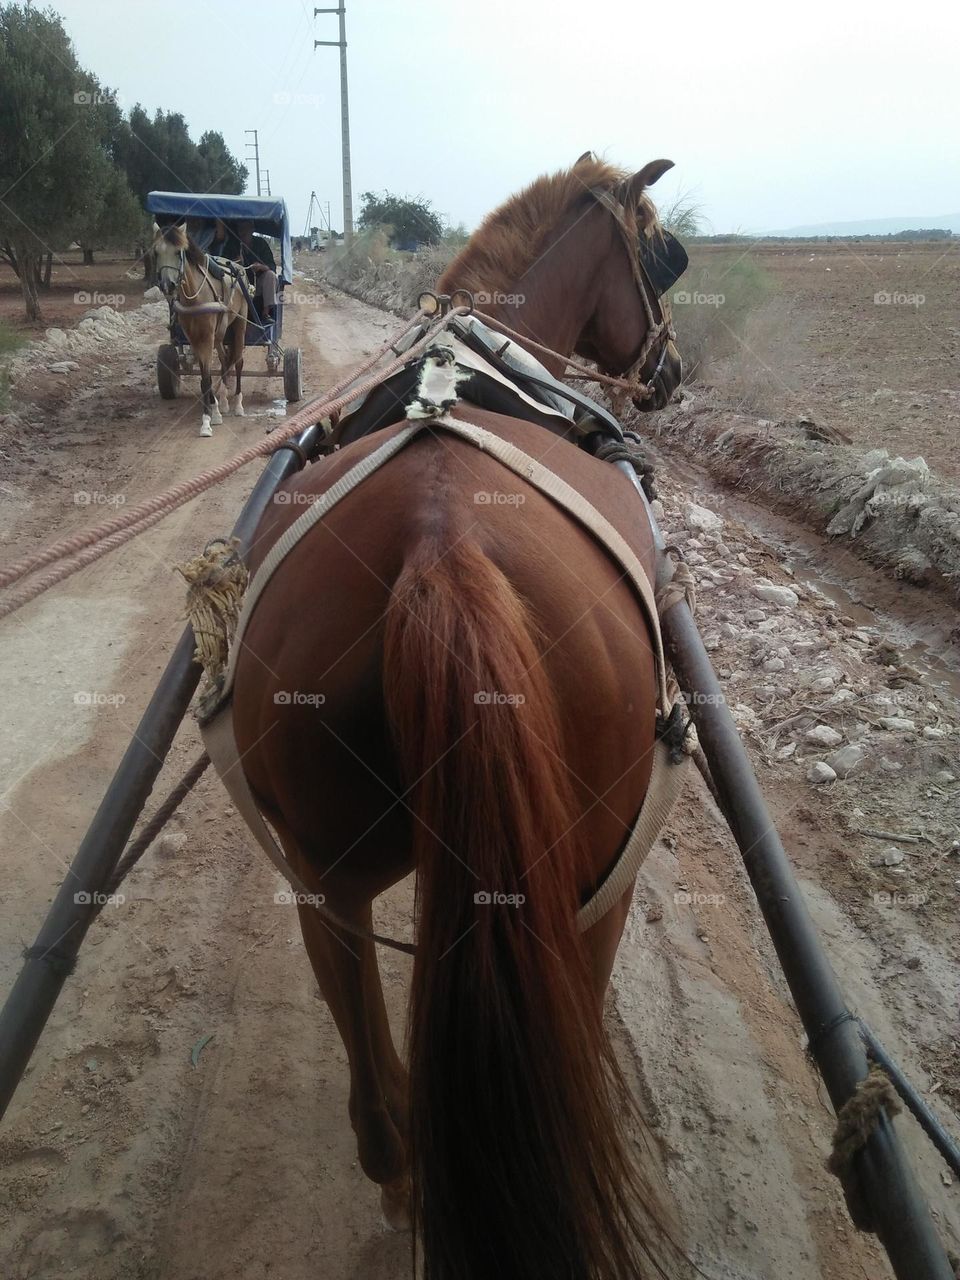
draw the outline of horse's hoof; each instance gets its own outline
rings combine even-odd
[[[245,416],[245,412],[241,396],[237,396],[233,411],[235,416],[241,417]]]
[[[203,438],[208,438],[213,436],[211,421],[205,418],[203,421],[199,430],[199,436]]]
[[[223,420],[219,411],[210,414],[210,421],[212,425],[221,425]]]
[[[381,1185],[381,1206],[384,1222],[388,1229],[398,1232],[409,1232],[413,1228],[410,1207],[410,1183],[408,1178],[402,1178],[393,1183]]]

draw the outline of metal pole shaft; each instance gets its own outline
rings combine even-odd
[[[71,971],[84,936],[98,912],[96,901],[111,877],[151,791],[202,674],[193,660],[195,640],[189,627],[181,637],[38,934],[34,945],[25,952],[25,961],[0,1014],[0,1118],[5,1113],[67,977]],[[299,467],[299,455],[286,446],[273,455],[246,503],[233,531],[246,555],[260,519],[279,483]],[[315,444],[320,428],[314,424],[301,433],[296,442],[308,455]]]
[[[342,142],[342,165],[344,236],[348,241],[354,232],[353,215],[349,116],[347,68],[347,49],[345,19],[345,0],[341,0],[339,11],[341,112]]]
[[[857,1023],[850,1018],[840,988],[820,942],[747,755],[689,608],[683,601],[668,609],[661,621],[664,646],[680,686],[689,699],[690,711],[720,796],[723,812],[735,837],[818,1066],[836,1111],[854,1094],[869,1070]],[[882,1113],[871,1135],[854,1160],[855,1173],[898,1280],[956,1280],[889,1119]],[[634,485],[647,510],[659,551],[664,542],[635,472],[627,463],[616,463]]]

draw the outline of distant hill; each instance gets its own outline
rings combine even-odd
[[[915,217],[894,217],[804,225],[756,233],[770,236],[794,238],[836,236],[889,235],[904,231],[937,230],[960,234],[960,212],[946,215]]]

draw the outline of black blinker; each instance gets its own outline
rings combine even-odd
[[[653,289],[658,297],[662,296],[680,277],[688,266],[688,256],[682,245],[671,233],[665,231],[660,235],[655,234],[649,238],[641,233],[638,244],[638,252],[640,261]]]

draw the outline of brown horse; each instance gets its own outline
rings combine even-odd
[[[201,437],[212,437],[212,426],[222,423],[222,411],[227,408],[226,379],[231,369],[235,370],[235,392],[232,408],[236,416],[244,416],[241,385],[248,307],[243,290],[234,278],[217,279],[206,256],[188,236],[184,223],[161,228],[155,224],[152,248],[160,286],[172,301],[175,313],[199,364],[202,407]],[[213,390],[212,365],[215,350],[220,360],[220,378],[217,391]]]
[[[654,739],[656,680],[648,623],[618,564],[569,514],[487,454],[439,429],[422,433],[327,515],[275,570],[251,616],[236,668],[233,717],[245,777],[301,878],[360,933],[372,929],[371,900],[415,869],[417,877],[416,951],[409,1014],[409,1074],[391,1038],[373,940],[333,927],[306,903],[299,908],[307,952],[345,1044],[351,1071],[350,1113],[363,1170],[381,1188],[384,1212],[396,1226],[410,1209],[426,1277],[453,1280],[529,1277],[611,1280],[657,1273],[668,1228],[648,1178],[634,1163],[623,1123],[631,1110],[602,1025],[603,1000],[633,888],[592,929],[577,933],[577,909],[614,860],[645,798]],[[490,295],[486,307],[559,353],[578,351],[619,376],[643,354],[650,312],[637,284],[628,235],[656,234],[655,211],[643,192],[670,164],[656,161],[631,177],[588,156],[566,172],[540,179],[489,217],[439,283]],[[541,460],[601,510],[653,573],[652,536],[629,481],[552,429],[458,403],[452,416],[483,426]],[[296,477],[260,525],[258,561],[309,501],[399,429],[392,427],[355,442]],[[656,402],[664,402],[680,378],[679,357],[666,336],[642,361],[646,378],[659,368]],[[627,224],[619,223],[603,196],[614,196]]]

